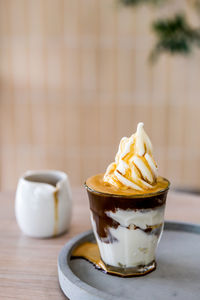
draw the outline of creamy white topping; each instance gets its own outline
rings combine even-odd
[[[106,213],[107,216],[118,222],[121,226],[126,227],[133,225],[137,226],[143,229],[145,229],[149,226],[154,226],[163,223],[164,215],[164,206],[162,206],[158,208],[153,210],[151,209],[139,210],[135,211],[131,210],[127,210],[117,209],[116,212],[108,211]]]
[[[149,138],[144,130],[144,123],[139,123],[137,127],[137,131],[130,138],[124,137],[121,139],[118,151],[115,158],[115,162],[111,163],[108,167],[104,176],[104,182],[110,183],[110,184],[122,189],[132,188],[140,191],[150,189],[154,187],[157,181],[158,174],[157,173],[157,166],[153,158],[152,153],[152,146],[151,142]]]

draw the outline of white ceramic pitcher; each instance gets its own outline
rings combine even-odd
[[[42,171],[27,171],[19,180],[16,194],[15,209],[16,217],[19,227],[26,235],[39,238],[51,237],[59,235],[69,229],[71,217],[72,201],[71,191],[68,176],[64,172],[52,170],[46,170]]]

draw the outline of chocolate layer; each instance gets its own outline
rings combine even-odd
[[[107,217],[101,217],[96,213],[92,211],[92,213],[93,219],[96,225],[97,233],[100,239],[105,243],[112,243],[117,241],[117,239],[110,233],[109,228],[111,227],[116,229],[120,224],[116,221],[112,219],[105,215]]]
[[[155,209],[165,204],[168,190],[163,191],[162,193],[158,194],[148,197],[125,197],[118,195],[113,196],[108,194],[99,194],[87,189],[90,205],[90,209],[91,209],[99,238],[103,239],[104,242],[112,243],[114,241],[114,237],[111,236],[109,230],[110,227],[117,228],[120,224],[108,216],[107,216],[106,212],[111,211],[115,213],[117,209],[128,210],[138,210]],[[150,227],[147,231],[151,231]]]

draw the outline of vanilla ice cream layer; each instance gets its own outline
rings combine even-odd
[[[96,224],[91,213],[91,219],[94,232],[100,251],[101,257],[106,264],[118,267],[127,267],[125,268],[134,267],[140,265],[146,265],[152,262],[155,258],[155,252],[158,242],[160,238],[160,232],[162,231],[163,225],[164,205],[163,207],[146,211],[141,210],[133,211],[126,210],[126,211],[121,210],[117,210],[115,213],[111,212],[107,212],[108,216],[119,223],[118,228],[108,227],[109,234],[112,238],[113,242],[109,243],[107,239],[106,242],[98,236],[96,229]],[[157,228],[159,233],[157,235],[154,230],[145,233],[145,229],[149,228],[149,226]]]
[[[162,207],[155,209],[133,210],[126,210],[118,209],[114,212],[110,211],[106,212],[106,215],[112,219],[118,222],[121,226],[126,227],[133,225],[137,226],[143,229],[147,229],[147,225],[149,226],[153,226],[159,224],[163,222],[164,214],[164,204]]]

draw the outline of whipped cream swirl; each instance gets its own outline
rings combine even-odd
[[[122,189],[126,189],[130,188],[135,189],[140,191],[144,190],[151,189],[156,185],[158,176],[157,169],[157,165],[153,158],[152,153],[152,145],[150,140],[144,130],[144,123],[139,123],[137,127],[137,131],[130,138],[124,137],[121,139],[118,151],[115,158],[115,162],[114,162],[109,165],[103,178],[104,182],[111,184],[118,188]]]

